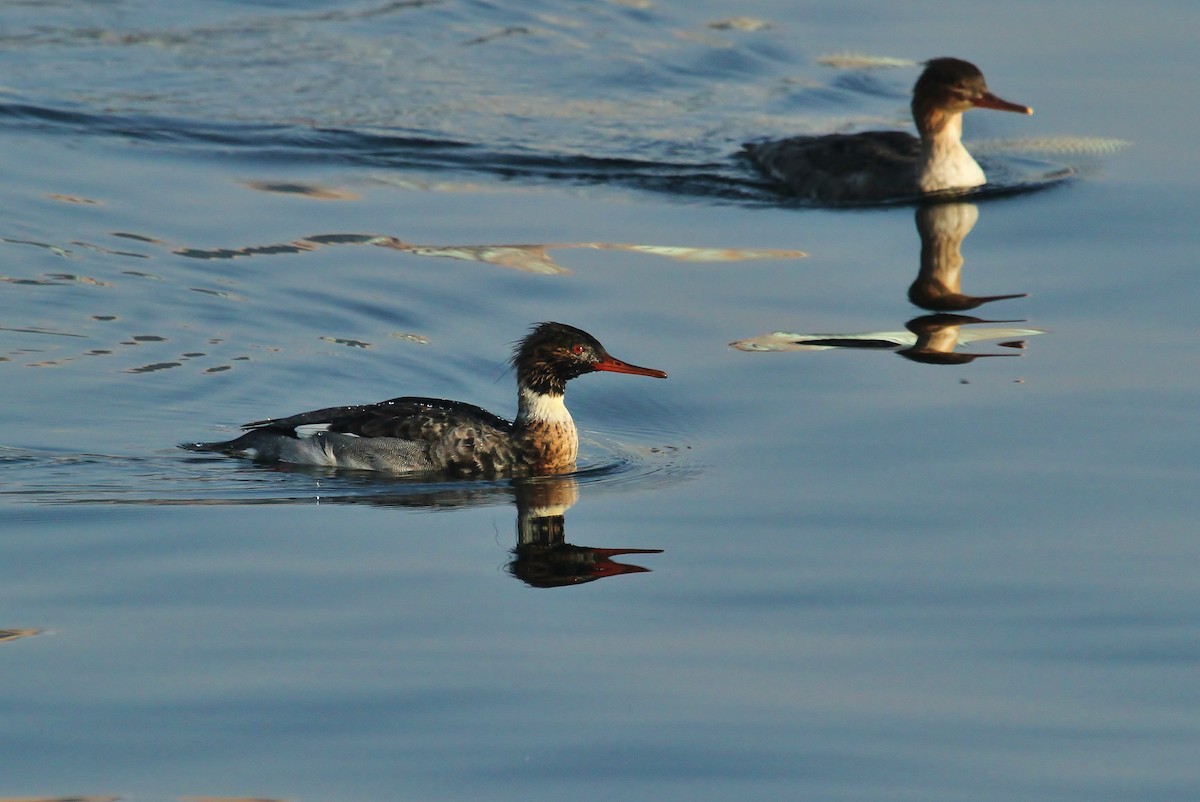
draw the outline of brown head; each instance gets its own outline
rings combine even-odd
[[[913,87],[912,108],[913,116],[919,129],[925,130],[925,126],[951,115],[960,114],[974,107],[1028,114],[1034,111],[1029,107],[1003,100],[990,92],[983,74],[974,64],[957,58],[943,57],[925,61],[925,69]]]

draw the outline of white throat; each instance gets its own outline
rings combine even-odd
[[[962,115],[956,114],[947,119],[944,126],[922,140],[918,179],[919,187],[924,193],[950,189],[962,189],[980,186],[987,181],[981,168],[961,143]]]
[[[573,424],[573,420],[565,405],[563,395],[552,395],[535,392],[527,388],[520,388],[519,401],[517,420],[521,422],[537,422],[546,423]]]

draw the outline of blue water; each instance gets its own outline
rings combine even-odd
[[[0,797],[443,799],[1193,800],[1200,796],[1200,644],[1195,337],[1197,176],[1190,155],[1198,113],[1176,90],[1197,65],[1191,4],[1160,4],[1152,15],[1124,4],[954,5],[609,2],[115,3],[0,4],[0,519]],[[411,394],[456,398],[512,415],[511,343],[546,318],[587,328],[619,358],[669,371],[667,382],[603,374],[574,381],[568,401],[585,437],[579,474],[529,483],[420,481],[269,468],[175,449],[180,441],[222,439],[246,420]],[[979,63],[997,95],[1035,107],[1034,117],[972,112],[966,136],[1004,193],[957,210],[962,293],[1027,295],[950,312],[919,308],[908,299],[921,265],[920,211],[910,205],[834,210],[801,206],[777,195],[736,156],[742,141],[768,135],[905,126],[915,60],[950,53]],[[863,69],[846,54],[901,62]]]

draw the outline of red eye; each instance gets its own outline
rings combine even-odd
[[[577,344],[572,345],[571,350],[573,354],[578,355],[582,354],[584,348],[582,344]]]

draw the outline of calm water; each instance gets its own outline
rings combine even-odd
[[[1193,800],[1200,797],[1200,629],[1196,332],[1196,106],[1171,95],[1198,66],[1192,3],[1159,3],[1154,14],[1116,3],[886,5],[782,2],[184,2],[0,3],[0,585],[0,796],[160,799],[206,796],[292,799]],[[669,371],[666,383],[602,374],[573,383],[569,402],[586,440],[579,474],[529,483],[411,481],[271,469],[177,450],[175,442],[225,437],[245,420],[408,394],[461,398],[509,416],[516,405],[506,355],[531,323],[551,318],[587,328],[621,358]],[[735,156],[741,142],[761,135],[903,126],[916,60],[949,53],[978,62],[998,95],[1036,107],[1035,117],[972,112],[966,132],[1001,185],[1046,187],[939,208],[808,209],[774,196]],[[923,310],[933,275],[971,295],[1028,294],[971,308]],[[829,56],[900,59],[868,70]]]

